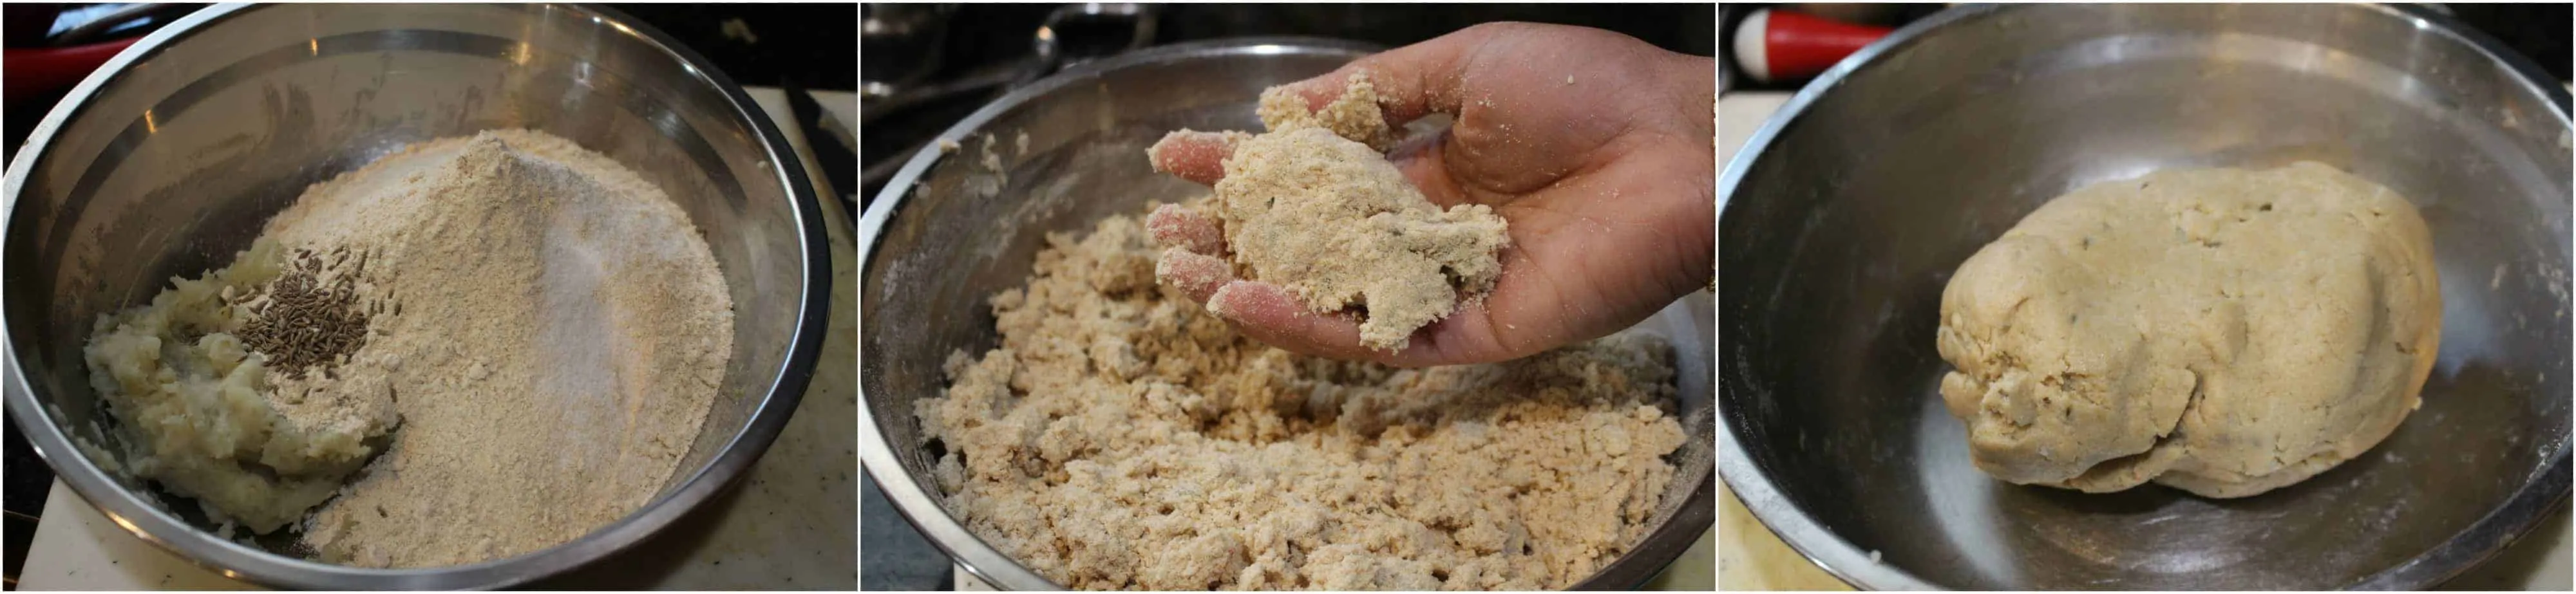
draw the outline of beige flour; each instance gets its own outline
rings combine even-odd
[[[1378,150],[1389,136],[1366,75],[1353,75],[1343,95],[1319,112],[1306,112],[1303,101],[1277,87],[1265,92],[1259,112],[1271,132],[1240,139],[1223,165],[1224,177],[1215,184],[1215,212],[1200,212],[1220,222],[1231,257],[1246,278],[1279,284],[1291,290],[1314,312],[1332,312],[1359,307],[1362,343],[1380,350],[1399,350],[1414,331],[1455,313],[1460,300],[1478,298],[1493,287],[1502,269],[1497,253],[1511,242],[1505,220],[1486,205],[1457,205],[1444,210],[1428,200]]]
[[[248,296],[227,309],[232,326],[276,346],[250,360],[330,360],[296,375],[276,372],[241,384],[259,400],[233,400],[233,412],[273,410],[292,420],[299,410],[331,411],[352,401],[388,403],[400,415],[389,448],[303,523],[304,540],[326,561],[364,566],[417,567],[464,564],[511,556],[568,541],[638,508],[659,489],[699,431],[731,350],[731,303],[711,255],[684,213],[655,187],[613,161],[559,138],[530,131],[496,131],[423,143],[312,188],[268,224],[259,244],[240,261],[271,261],[279,245],[316,254],[358,254],[330,267],[352,278],[304,285],[246,283],[220,292]],[[278,331],[252,332],[267,317],[300,319]],[[310,322],[364,325],[358,338]],[[202,423],[205,414],[186,410],[177,417]]]
[[[979,358],[962,351],[950,355],[948,392],[917,403],[926,438],[947,449],[936,465],[945,506],[975,534],[1060,585],[1090,589],[1532,589],[1564,587],[1588,576],[1637,542],[1675,471],[1666,458],[1686,437],[1666,409],[1674,395],[1670,348],[1652,335],[1623,334],[1509,363],[1411,370],[1298,356],[1253,342],[1154,280],[1155,251],[1137,217],[1103,219],[1087,237],[1051,234],[1026,286],[991,298],[1002,343]]]
[[[2151,480],[2210,497],[2244,497],[2298,482],[2360,454],[2385,437],[2413,410],[2438,348],[2441,304],[2429,233],[2412,205],[2389,190],[2322,164],[2304,162],[2270,170],[2221,169],[2170,171],[2085,187],[2049,202],[1962,264],[1943,294],[1937,350],[1958,369],[1944,377],[1940,390],[1953,414],[1968,423],[1973,459],[1980,469],[2004,480],[2100,492],[2131,488]]]

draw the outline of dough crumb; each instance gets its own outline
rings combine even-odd
[[[1256,113],[1268,130],[1275,132],[1298,128],[1319,127],[1329,130],[1335,135],[1364,144],[1380,154],[1392,148],[1397,138],[1378,105],[1379,97],[1367,71],[1357,71],[1349,76],[1342,93],[1320,109],[1310,110],[1308,101],[1286,85],[1267,88],[1260,96]]]
[[[1359,316],[1362,342],[1372,349],[1400,350],[1416,330],[1454,314],[1464,300],[1477,299],[1491,290],[1501,275],[1500,251],[1511,243],[1506,221],[1489,206],[1470,204],[1441,209],[1419,191],[1368,140],[1387,133],[1365,73],[1354,74],[1342,95],[1320,112],[1306,113],[1303,100],[1277,86],[1264,93],[1260,115],[1271,130],[1261,135],[1231,137],[1236,147],[1223,162],[1223,176],[1215,185],[1215,209],[1199,213],[1221,222],[1231,255],[1244,278],[1282,285],[1316,313],[1351,311]]]
[[[1675,477],[1670,457],[1688,438],[1669,410],[1675,394],[1671,347],[1658,336],[1629,332],[1507,363],[1408,370],[1295,355],[1254,342],[1152,278],[1157,253],[1136,215],[1103,219],[1088,235],[1050,234],[1026,285],[991,297],[1000,343],[978,356],[962,350],[949,355],[946,393],[916,402],[926,444],[946,450],[934,464],[944,506],[977,536],[1061,586],[1083,589],[1558,589],[1588,577],[1643,538]]]
[[[1485,205],[1462,205],[1443,211],[1432,204],[1379,154],[1323,129],[1309,127],[1262,134],[1240,144],[1226,163],[1226,175],[1216,186],[1218,213],[1236,262],[1250,269],[1249,277],[1286,286],[1314,311],[1329,312],[1360,307],[1362,341],[1374,349],[1394,350],[1404,346],[1413,331],[1453,314],[1463,297],[1489,292],[1502,271],[1497,252],[1510,242],[1504,220]]]

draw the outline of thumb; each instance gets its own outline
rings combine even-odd
[[[1378,97],[1378,105],[1389,127],[1398,127],[1432,113],[1458,114],[1466,85],[1472,84],[1467,75],[1473,59],[1481,49],[1505,36],[1526,35],[1531,29],[1548,27],[1521,23],[1488,23],[1463,29],[1443,36],[1357,59],[1327,74],[1285,85],[1289,92],[1306,100],[1309,111],[1321,110],[1344,94],[1352,75],[1364,73]]]
[[[1355,77],[1365,76],[1383,122],[1398,129],[1435,112],[1456,118],[1440,136],[1393,157],[1432,201],[1442,205],[1503,199],[1535,192],[1574,173],[1596,169],[1629,154],[1617,148],[1619,138],[1640,131],[1640,123],[1673,118],[1707,120],[1706,113],[1675,115],[1676,106],[1710,105],[1703,94],[1695,100],[1676,90],[1693,87],[1688,74],[1707,71],[1707,65],[1614,32],[1580,27],[1523,23],[1488,23],[1356,60],[1330,73],[1284,86],[1281,93],[1303,98],[1310,111],[1351,109],[1349,103],[1339,104]]]

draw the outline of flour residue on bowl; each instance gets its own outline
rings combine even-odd
[[[120,422],[132,472],[197,500],[215,519],[265,533],[291,525],[325,562],[381,567],[432,567],[499,559],[566,542],[639,508],[669,479],[707,414],[731,350],[732,305],[711,253],[684,212],[655,186],[606,157],[544,133],[512,130],[421,143],[308,190],[230,265],[197,280],[179,279],[150,306],[102,317],[87,352],[94,381]]]
[[[916,404],[925,440],[945,449],[934,470],[944,508],[978,537],[1059,585],[1088,589],[1539,589],[1572,586],[1628,551],[1645,536],[1676,474],[1670,458],[1688,437],[1670,410],[1676,394],[1671,347],[1658,336],[1629,332],[1507,363],[1408,370],[1299,356],[1252,341],[1155,279],[1156,251],[1137,215],[1104,218],[1087,235],[1050,234],[1027,284],[990,298],[1001,344],[980,354],[954,351],[946,365],[950,388]]]

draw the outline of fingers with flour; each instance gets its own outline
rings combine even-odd
[[[1304,354],[1342,359],[1381,360],[1387,355],[1361,346],[1358,324],[1346,318],[1311,312],[1286,288],[1264,282],[1239,280],[1226,283],[1205,301],[1209,311],[1233,324],[1237,330],[1263,343]]]
[[[1235,146],[1251,135],[1239,131],[1207,132],[1184,129],[1169,133],[1148,149],[1149,162],[1155,171],[1171,174],[1186,180],[1205,185],[1213,185],[1223,177],[1223,163],[1232,153]]]
[[[1514,359],[1530,353],[1514,348],[1494,323],[1484,302],[1463,303],[1456,313],[1415,333],[1403,348],[1393,351],[1374,350],[1363,345],[1358,323],[1345,315],[1316,313],[1308,309],[1286,288],[1256,281],[1237,280],[1225,283],[1205,300],[1208,311],[1233,324],[1237,330],[1260,342],[1301,354],[1406,367],[1484,363]]]
[[[1155,209],[1146,220],[1147,229],[1158,246],[1183,249],[1188,251],[1211,256],[1221,256],[1225,248],[1221,225],[1218,221],[1176,204],[1163,204]]]
[[[1224,248],[1221,228],[1217,222],[1176,204],[1165,204],[1156,208],[1146,219],[1146,227],[1156,244],[1165,248],[1155,264],[1158,283],[1180,289],[1190,300],[1203,303],[1221,286],[1233,280],[1232,265],[1223,258]]]

